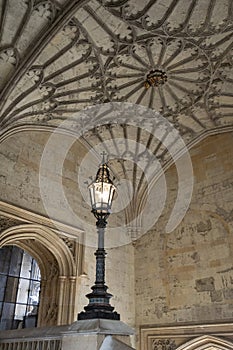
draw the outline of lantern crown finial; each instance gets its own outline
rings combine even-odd
[[[104,151],[101,153],[102,157],[102,163],[100,164],[106,164],[107,162],[107,152]]]

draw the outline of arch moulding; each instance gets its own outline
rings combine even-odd
[[[77,316],[74,314],[76,299],[77,267],[71,252],[65,243],[55,232],[48,228],[35,224],[23,224],[15,226],[9,228],[0,233],[0,248],[6,245],[15,245],[25,250],[36,259],[41,271],[41,285],[40,302],[38,318],[38,326],[42,326],[66,324],[73,322]]]
[[[225,349],[232,350],[233,348],[233,342],[229,342],[228,340],[223,339],[213,336],[209,335],[205,335],[197,338],[192,339],[192,340],[185,343],[178,347],[176,350],[197,350],[212,349],[227,350]]]
[[[155,326],[141,326],[140,333],[140,350],[161,350],[159,349],[167,350],[233,350],[233,323],[227,322],[226,323],[202,324],[185,325],[161,327]]]

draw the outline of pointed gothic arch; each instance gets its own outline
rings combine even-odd
[[[75,300],[76,282],[77,273],[76,272],[75,262],[71,252],[63,240],[52,230],[40,225],[32,224],[25,224],[11,227],[0,233],[0,247],[7,245],[15,245],[27,251],[31,256],[35,258],[39,266],[41,273],[41,286],[40,305],[38,317],[38,326],[59,325],[73,322],[75,318],[74,311]]]
[[[210,350],[214,349],[219,350],[233,350],[233,342],[220,338],[210,335],[204,335],[197,338],[195,338],[183,344],[176,349],[177,350]]]

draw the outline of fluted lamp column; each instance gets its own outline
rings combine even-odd
[[[109,301],[112,296],[111,294],[107,292],[108,287],[105,284],[105,260],[106,252],[104,248],[104,236],[108,218],[111,212],[112,202],[115,190],[115,186],[110,178],[110,171],[103,158],[103,161],[98,170],[95,180],[89,186],[91,200],[92,212],[97,220],[96,222],[98,237],[98,247],[95,253],[96,259],[96,278],[95,283],[91,288],[93,291],[85,296],[89,299],[89,304],[84,307],[84,311],[78,314],[78,320],[95,319],[99,318],[115,320],[120,320],[120,315],[115,311],[113,306],[111,306]]]

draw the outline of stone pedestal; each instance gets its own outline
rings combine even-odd
[[[95,319],[91,320],[85,320],[77,321],[70,325],[66,326],[60,326],[36,328],[18,330],[6,331],[0,332],[0,344],[11,344],[10,350],[17,350],[20,343],[21,345],[20,349],[25,350],[29,348],[34,349],[40,348],[41,343],[47,344],[49,348],[53,348],[57,350],[133,350],[130,344],[130,336],[134,333],[132,328],[120,321],[100,319]]]
[[[70,326],[67,335],[63,331],[63,345],[62,349],[77,350],[77,342],[81,345],[80,349],[85,350],[99,350],[124,349],[126,350],[133,349],[130,345],[130,336],[134,333],[132,329],[121,321],[101,319],[94,319],[90,320],[81,320],[74,323]]]

